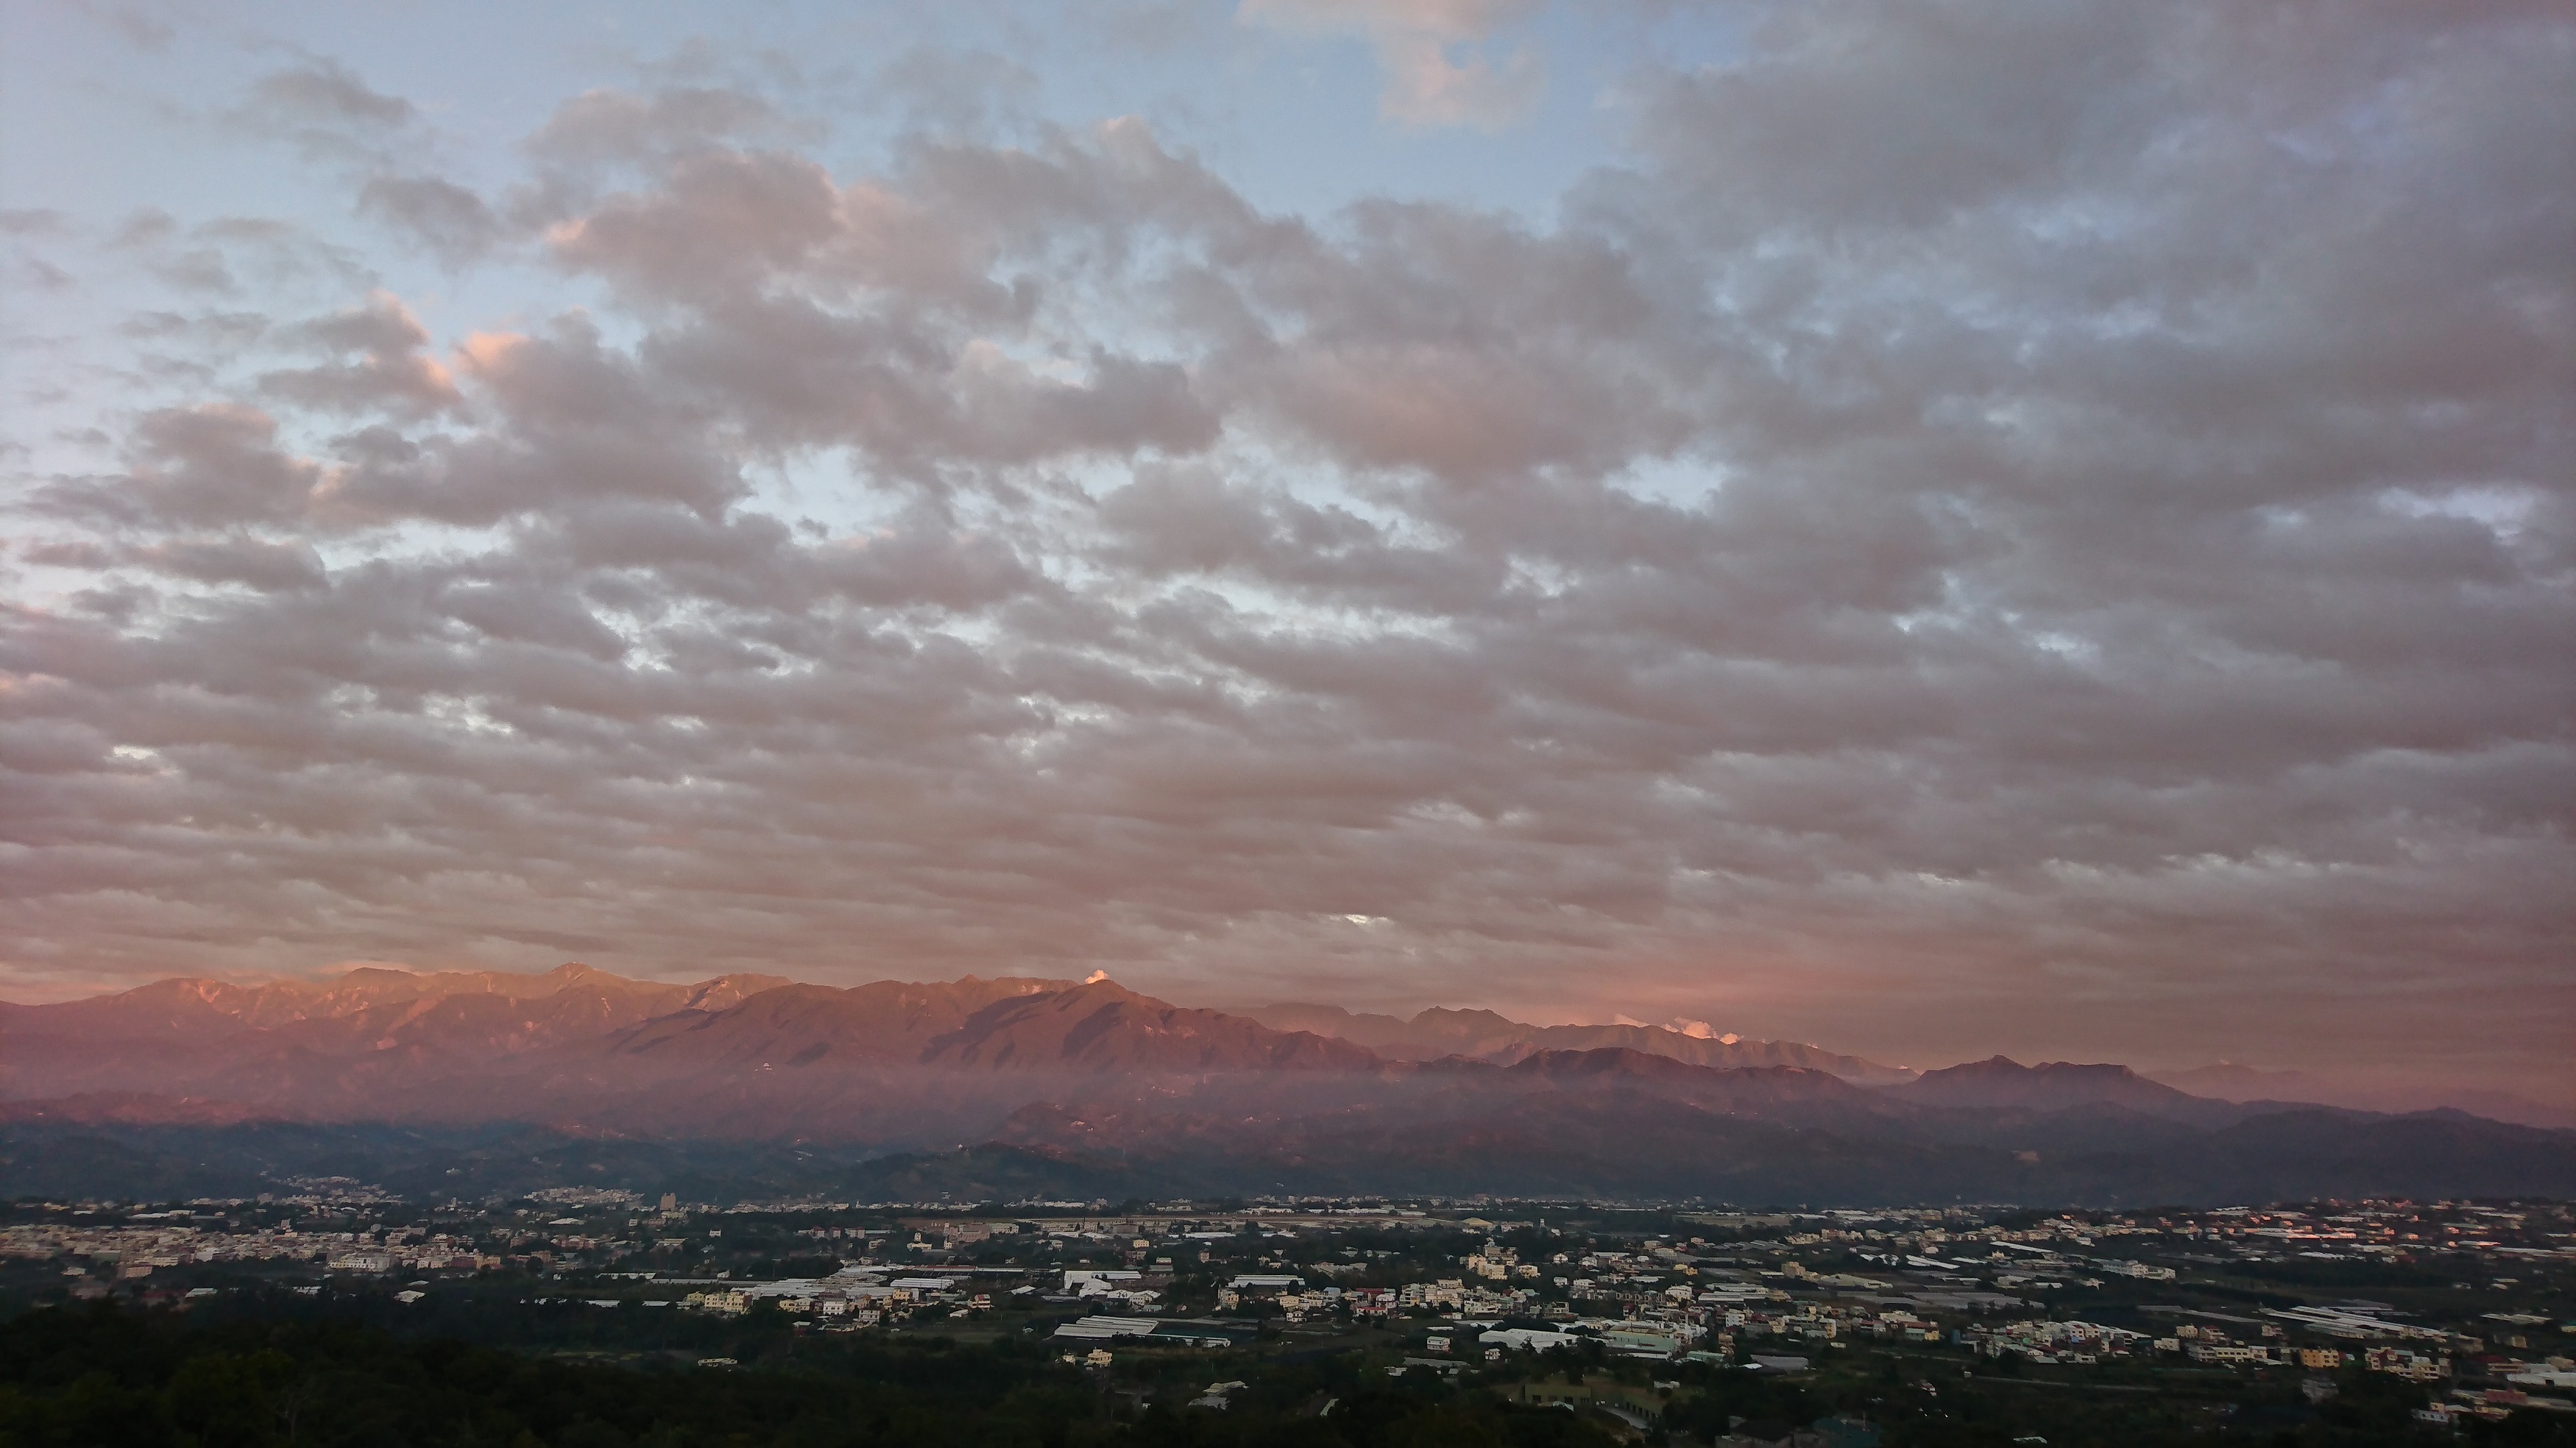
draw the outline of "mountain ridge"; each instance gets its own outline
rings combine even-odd
[[[551,1139],[657,1143],[665,1158],[714,1152],[775,1179],[783,1152],[905,1156],[907,1180],[985,1172],[990,1151],[1019,1152],[1013,1172],[1177,1190],[1529,1191],[1779,1200],[2178,1200],[2235,1190],[2576,1191],[2576,1137],[2469,1117],[2406,1116],[2195,1096],[2113,1063],[1977,1061],[1915,1074],[1824,1051],[1658,1027],[1531,1027],[1494,1012],[1440,1007],[1404,1020],[1305,1007],[1246,1014],[1173,1004],[1109,981],[1012,976],[835,987],[738,974],[689,983],[634,981],[573,965],[540,975],[355,971],[333,981],[257,987],[175,979],[84,1002],[0,1009],[0,1181],[47,1180],[80,1164],[157,1161],[187,1177],[182,1142],[271,1162],[295,1153],[535,1130]]]
[[[1624,1047],[1704,1066],[1726,1067],[1782,1065],[1823,1070],[1865,1084],[1896,1084],[1913,1079],[1917,1073],[1791,1041],[1747,1041],[1733,1036],[1695,1035],[1669,1027],[1618,1024],[1537,1026],[1479,1008],[1430,1007],[1409,1018],[1353,1013],[1336,1006],[1292,1002],[1247,1009],[1240,1013],[1277,1029],[1295,1029],[1340,1036],[1389,1057],[1428,1060],[1453,1054],[1506,1062],[1537,1051]]]

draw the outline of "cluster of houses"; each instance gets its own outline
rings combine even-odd
[[[918,1307],[938,1305],[967,1310],[989,1310],[993,1304],[989,1294],[973,1291],[968,1280],[953,1276],[889,1276],[890,1268],[850,1267],[823,1278],[795,1278],[719,1285],[680,1298],[682,1308],[728,1315],[742,1314],[764,1300],[790,1315],[814,1317],[826,1329],[848,1330],[905,1320]]]
[[[186,1213],[171,1213],[151,1225],[84,1226],[76,1222],[41,1222],[0,1228],[0,1256],[34,1260],[71,1260],[81,1264],[66,1270],[86,1280],[74,1286],[74,1296],[98,1295],[111,1283],[148,1278],[153,1271],[203,1263],[292,1261],[319,1263],[328,1271],[363,1274],[476,1270],[501,1267],[504,1258],[480,1252],[471,1240],[411,1230],[302,1231],[293,1226],[236,1228],[204,1227],[185,1221]],[[164,1214],[141,1213],[128,1220],[138,1223]]]

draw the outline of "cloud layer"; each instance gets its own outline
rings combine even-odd
[[[1547,227],[1461,207],[1367,198],[1330,217],[1268,214],[1184,148],[1127,118],[998,145],[919,137],[881,171],[836,174],[749,90],[647,89],[566,99],[507,188],[475,190],[404,149],[416,109],[331,66],[273,75],[239,115],[332,168],[394,247],[551,268],[563,308],[440,339],[352,263],[281,234],[145,219],[120,239],[176,289],[132,343],[192,395],[102,422],[115,465],[22,478],[0,650],[8,970],[30,995],[172,972],[302,970],[349,958],[864,978],[1092,970],[1191,999],[1471,1000],[1569,1014],[1672,1010],[1924,1063],[1991,1050],[2392,1066],[2545,1086],[2564,1064],[2576,923],[2576,284],[2574,26],[2558,6],[1830,4],[1751,15],[1736,61],[1631,78],[1632,160],[1587,177]],[[1483,36],[1487,8],[1449,5],[1362,26],[1388,46]],[[281,257],[339,297],[303,311],[258,279]]]

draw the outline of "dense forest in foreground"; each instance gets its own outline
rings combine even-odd
[[[965,1448],[987,1445],[1187,1445],[1250,1442],[1370,1445],[1509,1444],[1540,1448],[1611,1443],[1604,1431],[1561,1411],[1514,1407],[1432,1381],[1359,1384],[1357,1369],[1327,1362],[1261,1373],[1229,1412],[1143,1407],[1035,1343],[959,1344],[946,1339],[775,1340],[759,1361],[739,1368],[699,1367],[693,1353],[669,1365],[634,1366],[515,1352],[445,1337],[411,1342],[349,1321],[233,1321],[196,1325],[164,1315],[103,1307],[34,1311],[0,1327],[0,1443],[95,1448],[158,1445],[246,1448],[269,1444],[542,1448],[761,1444]]]
[[[694,1448],[700,1445],[876,1445],[880,1448],[1121,1445],[1125,1448],[1441,1448],[1716,1443],[1731,1431],[1784,1432],[1828,1412],[1877,1410],[1868,1436],[1897,1448],[2016,1444],[2263,1444],[2278,1448],[2337,1448],[2462,1441],[2411,1422],[2413,1394],[2385,1376],[2352,1374],[2342,1397],[2292,1421],[2257,1410],[2214,1418],[2185,1404],[2139,1401],[2089,1407],[2069,1394],[2014,1392],[2009,1381],[1929,1389],[1888,1374],[1797,1383],[1684,1367],[1693,1380],[1652,1423],[1511,1402],[1529,1381],[1631,1378],[1646,1386],[1642,1363],[1536,1359],[1457,1379],[1420,1369],[1394,1376],[1352,1354],[1131,1355],[1114,1375],[1076,1366],[1037,1340],[970,1343],[933,1335],[812,1337],[751,1324],[729,1346],[743,1355],[730,1365],[702,1361],[702,1346],[661,1351],[613,1341],[494,1344],[451,1335],[411,1336],[305,1304],[276,1303],[218,1316],[139,1311],[110,1304],[36,1310],[0,1325],[0,1446],[85,1448],[264,1448],[268,1445],[413,1445],[429,1448]],[[2528,1413],[2467,1429],[2471,1444],[2539,1448],[2576,1444],[2576,1426]],[[1177,1405],[1214,1371],[1239,1379],[1225,1411]]]

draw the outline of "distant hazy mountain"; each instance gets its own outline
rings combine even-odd
[[[2051,1062],[2028,1067],[2000,1056],[1927,1072],[1894,1093],[1931,1106],[2060,1110],[2081,1106],[2112,1105],[2152,1115],[2185,1115],[2204,1120],[2214,1103],[2150,1080],[2122,1065]]]
[[[2263,1070],[2232,1063],[2221,1063],[2189,1070],[2150,1073],[2150,1079],[2197,1096],[2230,1101],[2280,1100],[2321,1101],[2328,1099],[2325,1085],[2302,1072]]]
[[[120,1100],[138,1093],[228,1103],[277,1119],[442,1122],[521,1120],[671,1134],[819,1135],[909,1146],[988,1128],[1068,1074],[1141,1079],[1175,1074],[1375,1071],[1385,1063],[1361,1046],[1309,1033],[1276,1031],[1246,1018],[1155,1001],[1112,983],[1015,978],[932,983],[878,982],[845,990],[760,977],[728,977],[687,985],[636,982],[574,965],[538,977],[371,971],[322,986],[234,987],[211,982],[166,982],[95,1000],[0,1010],[0,1096]]]
[[[1300,1031],[1347,1040],[1370,1049],[1399,1045],[1409,1039],[1409,1022],[1394,1015],[1355,1013],[1333,1005],[1282,1003],[1245,1011],[1243,1014],[1275,1029]]]
[[[1403,1020],[1293,1005],[1246,1015],[1172,1005],[1109,982],[1015,978],[832,988],[743,975],[675,986],[569,966],[541,976],[363,970],[329,983],[248,988],[179,980],[84,1002],[0,1009],[0,1195],[129,1193],[141,1181],[227,1192],[287,1172],[422,1180],[458,1192],[477,1181],[603,1181],[621,1172],[714,1174],[762,1191],[828,1181],[836,1195],[1045,1190],[1205,1194],[1298,1190],[1699,1197],[1747,1202],[2178,1202],[2316,1195],[2576,1193],[2576,1136],[2445,1113],[2406,1116],[2195,1096],[2113,1064],[1977,1062],[1917,1075],[1812,1048],[1657,1027],[1532,1027],[1487,1011],[1433,1010]]]
[[[1704,1066],[1727,1068],[1789,1066],[1828,1072],[1851,1081],[1877,1085],[1911,1080],[1916,1073],[1800,1043],[1746,1040],[1643,1025],[1575,1025],[1544,1027],[1518,1022],[1486,1009],[1430,1008],[1408,1019],[1376,1014],[1356,1014],[1328,1004],[1282,1003],[1245,1011],[1247,1016],[1275,1029],[1304,1031],[1346,1039],[1391,1059],[1431,1059],[1454,1054],[1506,1064],[1538,1051],[1624,1048]]]
[[[2404,1094],[2377,1109],[2382,1110],[2416,1111],[2450,1109],[2480,1118],[2554,1130],[2576,1130],[2576,1110],[2552,1106],[2517,1094],[2499,1091],[2470,1089],[2421,1092],[2409,1101]]]
[[[2198,1096],[2233,1102],[2272,1101],[2315,1102],[2383,1112],[2399,1112],[2450,1109],[2493,1120],[2550,1129],[2576,1129],[2576,1111],[2507,1092],[2481,1089],[2365,1088],[2338,1086],[2299,1071],[2261,1070],[2231,1062],[2193,1069],[2152,1073],[2152,1079]]]
[[[327,1113],[338,1097],[363,1106],[373,1089],[450,1068],[586,1048],[615,1030],[669,1015],[724,1007],[789,984],[772,976],[726,976],[685,986],[636,981],[571,964],[542,975],[357,970],[328,982],[241,987],[206,981],[164,981],[112,996],[0,1011],[0,1093],[19,1098],[93,1091],[160,1091],[232,1099],[290,1111]]]
[[[198,1033],[229,1027],[247,1030],[276,1027],[304,1021],[343,1019],[382,1007],[478,997],[507,1002],[552,1000],[569,992],[617,1004],[613,1008],[650,1016],[685,1008],[718,1009],[758,992],[792,984],[783,977],[734,974],[686,986],[633,980],[569,963],[543,975],[484,972],[419,973],[367,966],[322,981],[287,981],[251,987],[198,979],[167,979],[121,993],[56,1004],[5,1007],[0,1029],[31,1034],[117,1039]]]
[[[1022,978],[978,979],[972,976],[946,983],[877,982],[848,989],[791,983],[718,1006],[685,1008],[630,1026],[605,1043],[608,1053],[630,1059],[650,1058],[658,1067],[710,1069],[724,1067],[909,1064],[918,1062],[931,1043],[964,1028],[975,1014],[999,1003],[1058,994],[1075,987],[1071,981]]]

